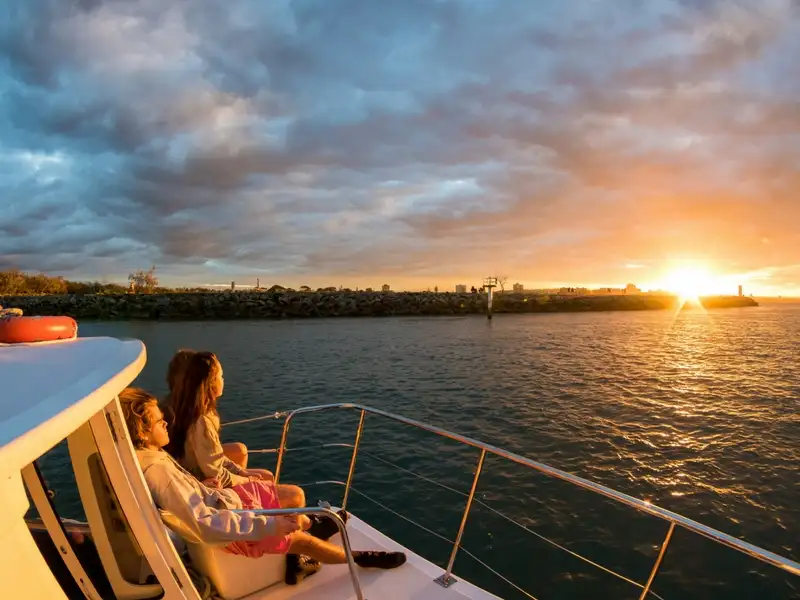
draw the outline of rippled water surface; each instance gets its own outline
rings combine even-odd
[[[770,304],[758,308],[703,311],[498,316],[492,323],[480,317],[178,323],[82,323],[81,334],[140,338],[147,344],[149,361],[137,383],[159,393],[165,392],[164,373],[169,358],[178,347],[213,350],[222,358],[227,386],[219,407],[225,421],[308,405],[355,401],[422,420],[496,445],[650,501],[795,560],[800,560],[800,363],[800,305]],[[638,589],[571,556],[488,510],[486,504],[538,533],[641,583],[645,581],[667,528],[665,523],[491,455],[486,461],[474,507],[464,537],[464,549],[538,598],[638,598]],[[377,461],[376,455],[460,491],[469,491],[478,451],[368,415],[349,508],[438,564],[446,564],[450,545],[369,502],[370,497],[446,538],[454,539],[465,498]],[[680,529],[675,535],[653,589],[664,598],[800,598],[800,580]],[[358,413],[340,412],[298,416],[289,436],[290,447],[353,441]],[[284,471],[285,481],[345,480],[351,451],[335,448],[290,452]],[[455,572],[509,599],[526,597],[462,552],[456,562]],[[280,428],[276,421],[223,428],[225,440],[242,439],[252,448],[272,448],[279,444]],[[308,487],[309,499],[341,500],[341,489],[329,484]],[[254,464],[273,467],[274,454],[253,456]]]

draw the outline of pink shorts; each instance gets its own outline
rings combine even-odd
[[[272,482],[260,481],[253,481],[238,485],[231,488],[240,498],[245,509],[254,509],[261,508],[268,509],[281,508],[276,488]],[[291,541],[291,535],[284,536],[269,536],[256,541],[249,541],[235,542],[226,546],[225,550],[233,554],[256,558],[260,557],[266,554],[287,554]]]

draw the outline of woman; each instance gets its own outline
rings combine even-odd
[[[280,496],[302,494],[300,488],[273,484],[262,480],[255,480],[226,489],[213,489],[206,486],[184,469],[167,453],[162,450],[170,441],[166,422],[155,397],[139,388],[127,388],[119,396],[127,427],[148,487],[157,506],[171,513],[189,527],[206,543],[227,543],[225,551],[250,557],[258,557],[264,554],[287,553],[286,583],[295,584],[301,577],[319,570],[319,563],[344,564],[347,558],[343,549],[327,541],[338,529],[331,518],[317,524],[326,531],[317,537],[311,534],[311,521],[305,516],[268,518],[251,512],[237,513],[233,509],[279,508],[288,506],[280,503]],[[399,567],[406,562],[406,554],[399,552],[353,551],[354,562],[361,567],[388,569]],[[310,557],[311,561],[304,563],[299,555]]]
[[[183,376],[191,358],[196,352],[189,349],[179,349],[172,358],[169,364],[166,378],[168,386],[169,392],[163,403],[162,408],[166,416],[167,422],[172,422],[173,418],[172,406],[172,397],[175,392],[175,388],[177,383]],[[224,455],[243,469],[247,469],[248,455],[248,450],[245,444],[238,442],[231,442],[227,443],[222,443],[222,447]]]
[[[212,352],[193,352],[186,359],[186,366],[173,378],[170,402],[173,415],[170,427],[170,443],[166,449],[178,462],[199,479],[213,479],[223,488],[242,484],[252,479],[273,480],[273,473],[264,469],[245,469],[226,456],[219,436],[220,422],[216,404],[224,389],[223,370],[217,358]]]

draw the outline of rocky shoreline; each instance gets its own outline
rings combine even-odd
[[[29,316],[67,315],[77,319],[100,320],[199,320],[352,317],[466,315],[487,313],[487,298],[485,294],[390,292],[276,292],[242,291],[205,293],[64,295],[0,296],[0,306],[21,309]],[[497,294],[493,302],[493,314],[676,309],[679,301],[673,296],[645,295],[589,296],[580,297],[515,294]],[[702,299],[705,308],[726,308],[759,306],[751,297],[719,296]]]

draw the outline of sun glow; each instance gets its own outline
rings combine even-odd
[[[701,268],[680,268],[669,272],[663,281],[663,288],[680,296],[682,301],[699,301],[699,296],[708,295],[714,292],[714,279],[707,269]]]

